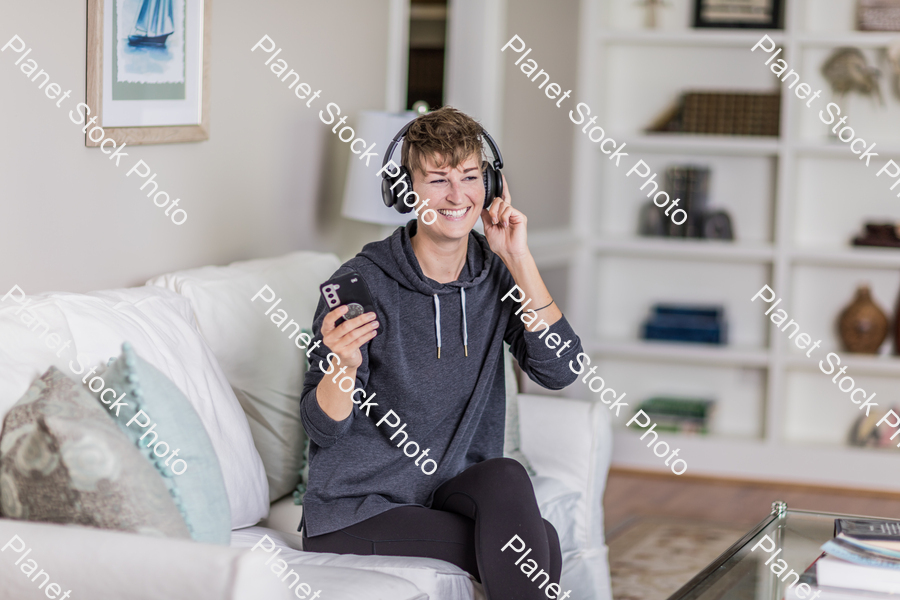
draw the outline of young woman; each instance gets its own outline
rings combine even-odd
[[[502,457],[505,413],[503,342],[508,342],[520,366],[531,379],[548,389],[562,389],[577,377],[567,364],[581,349],[580,341],[548,293],[526,243],[526,216],[514,208],[504,179],[503,194],[485,211],[485,188],[482,175],[482,127],[456,109],[446,107],[419,117],[407,131],[401,159],[412,175],[412,188],[438,214],[413,220],[384,240],[369,244],[335,274],[357,271],[366,281],[375,301],[375,310],[336,325],[346,306],[328,312],[324,300],[319,303],[313,329],[322,343],[311,355],[301,403],[303,423],[311,440],[309,478],[302,525],[305,551],[432,557],[455,563],[481,581],[489,600],[553,598],[562,568],[559,541],[553,526],[542,520],[526,470],[519,463]],[[519,555],[501,548],[516,536],[532,549],[534,582],[515,563]],[[542,320],[569,346],[551,349],[541,330],[527,331],[522,316],[530,323]],[[519,304],[504,295],[516,286],[532,301],[518,317]],[[484,222],[485,236],[472,230],[479,217]]]

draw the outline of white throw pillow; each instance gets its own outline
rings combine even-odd
[[[319,298],[319,285],[327,280],[340,266],[337,256],[313,252],[295,252],[282,257],[239,262],[223,267],[210,266],[163,275],[147,283],[177,291],[190,300],[200,329],[224,371],[247,415],[254,441],[264,463],[269,483],[270,500],[274,501],[292,492],[299,480],[305,436],[300,419],[300,402],[305,366],[305,352],[293,321],[302,329],[310,330]]]
[[[262,462],[253,442],[246,418],[213,353],[198,331],[189,302],[177,294],[154,286],[83,294],[49,293],[32,296],[12,295],[0,304],[0,416],[4,415],[35,379],[52,364],[81,381],[92,368],[102,369],[111,357],[119,355],[123,341],[129,341],[137,353],[167,376],[188,398],[203,422],[220,462],[231,509],[232,527],[243,527],[257,523],[268,511],[268,489]],[[56,343],[55,350],[49,347],[48,340]]]

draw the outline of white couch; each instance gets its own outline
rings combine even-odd
[[[75,599],[110,600],[168,599],[251,600],[297,598],[264,564],[275,551],[324,599],[463,600],[483,598],[481,587],[467,573],[449,563],[432,559],[303,553],[297,528],[302,510],[290,496],[273,502],[267,516],[259,497],[266,496],[266,482],[259,457],[233,451],[250,432],[242,414],[243,423],[235,423],[223,439],[236,441],[215,447],[226,478],[234,527],[231,548],[71,526],[0,519],[0,548],[16,535],[26,542],[38,564]],[[156,285],[88,294],[42,294],[30,298],[36,314],[73,339],[79,351],[109,358],[127,338],[143,356],[185,390],[207,427],[222,420],[222,405],[237,405],[234,396],[209,381],[223,380],[222,365],[233,364],[236,357],[256,361],[261,349],[253,344],[223,346],[219,334],[234,323],[216,322],[216,334],[200,314],[205,309],[194,295],[179,296],[163,286],[177,289],[178,273],[156,279]],[[532,479],[542,512],[560,533],[564,562],[561,586],[573,600],[611,600],[603,524],[602,497],[611,455],[611,433],[608,412],[603,405],[556,397],[518,395],[521,449],[538,474]],[[1,418],[33,379],[53,363],[64,369],[62,361],[39,350],[17,320],[22,305],[9,300],[0,303],[0,414]],[[216,281],[214,301],[241,307],[250,297],[229,284],[234,275],[261,276],[265,282],[322,260],[329,269],[336,259],[313,253],[296,253],[281,258],[196,270],[207,281]],[[0,553],[0,598],[36,598],[43,594],[15,565],[11,549]],[[283,295],[304,294],[313,304],[321,278],[291,277],[297,290],[279,289]],[[204,361],[188,364],[178,353],[193,344],[203,346]],[[170,308],[165,318],[155,315],[159,304]],[[272,327],[263,318],[251,327]],[[124,325],[105,323],[121,318]],[[311,315],[300,315],[311,323]]]

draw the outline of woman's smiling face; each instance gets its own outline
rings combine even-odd
[[[425,173],[419,172],[413,173],[413,187],[420,199],[417,209],[420,215],[420,230],[427,230],[430,237],[456,240],[466,238],[480,217],[485,200],[485,194],[480,156],[475,154],[454,168],[447,165],[440,167],[433,156],[424,157]],[[423,222],[424,212],[429,207],[438,214],[433,223],[427,225]],[[431,221],[433,217],[429,216],[426,220]],[[427,198],[428,206],[423,206]]]

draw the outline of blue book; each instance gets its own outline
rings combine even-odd
[[[835,538],[822,545],[821,549],[829,555],[852,563],[866,566],[884,568],[900,571],[900,557],[892,557],[880,552],[874,552],[852,543],[843,538]]]
[[[721,344],[725,344],[727,340],[727,325],[724,318],[724,308],[715,306],[700,306],[669,304],[654,305],[651,317],[643,326],[643,338],[650,340],[657,340]]]

